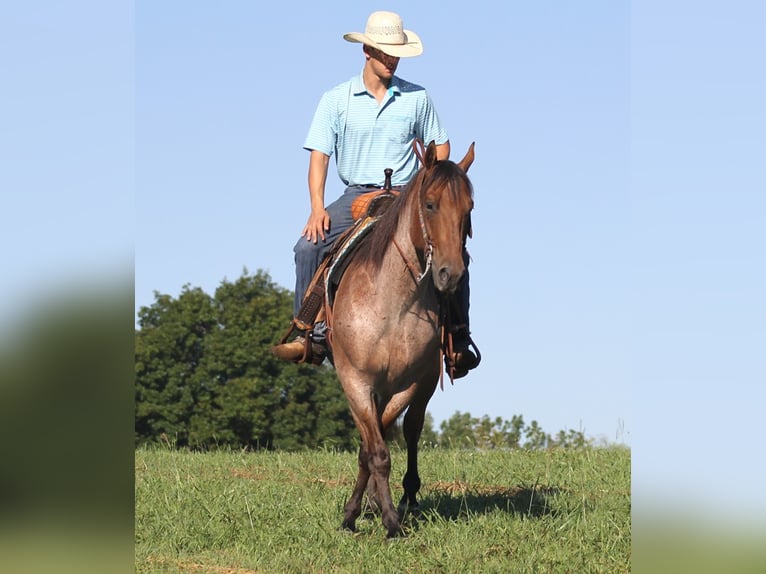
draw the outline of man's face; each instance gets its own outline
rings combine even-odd
[[[389,78],[393,76],[397,68],[400,58],[389,55],[375,48],[367,46],[367,52],[371,59],[373,68],[378,75],[382,77]]]

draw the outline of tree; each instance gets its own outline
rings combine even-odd
[[[207,337],[217,326],[215,311],[211,298],[200,289],[186,286],[177,300],[167,295],[155,294],[155,305],[139,310],[139,322],[141,329],[136,335],[135,345],[136,361],[136,432],[138,437],[146,438],[164,435],[175,438],[179,444],[189,444],[189,421],[202,397],[209,391],[198,369],[203,359]]]
[[[477,446],[473,428],[474,420],[469,413],[463,413],[456,411],[450,419],[443,421],[440,426],[440,432],[439,445],[443,447],[462,448]]]
[[[504,421],[502,429],[505,439],[505,446],[509,448],[519,448],[522,435],[523,435],[524,421],[522,415],[513,415],[510,421]]]
[[[571,429],[567,432],[560,429],[555,438],[551,440],[551,447],[570,449],[580,449],[591,445],[592,441],[586,438],[583,432]]]
[[[437,446],[439,441],[439,436],[437,432],[434,428],[434,421],[433,417],[430,413],[426,412],[425,416],[423,429],[421,435],[420,444],[429,447]]]
[[[533,420],[527,428],[525,432],[527,439],[523,447],[532,450],[541,450],[547,448],[550,442],[550,436],[546,433],[545,433],[536,420]]]
[[[353,447],[355,429],[341,388],[331,367],[296,365],[279,361],[269,351],[290,320],[292,308],[292,293],[274,284],[265,272],[249,275],[246,270],[235,282],[223,281],[212,298],[198,288],[184,287],[178,299],[156,293],[154,304],[139,311],[139,329],[136,333],[136,441],[141,442],[158,440],[163,434],[180,446],[205,447],[221,445],[292,449],[330,444],[339,448]]]

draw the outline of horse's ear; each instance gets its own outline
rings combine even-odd
[[[413,140],[413,149],[420,164],[423,165],[424,159],[425,149],[423,143],[420,139],[417,138]]]
[[[423,164],[426,169],[431,168],[436,163],[437,159],[436,145],[433,139],[428,145],[426,149]]]
[[[467,172],[474,160],[475,155],[474,154],[474,148],[475,142],[472,142],[465,156],[457,165],[462,168],[464,172]]]

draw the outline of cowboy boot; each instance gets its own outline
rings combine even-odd
[[[318,365],[322,363],[327,355],[327,349],[325,345],[315,342],[310,334],[307,339],[305,332],[291,341],[270,347],[270,351],[279,359],[298,363],[309,362],[313,364]]]
[[[477,367],[480,362],[481,357],[477,347],[470,336],[469,326],[469,294],[468,273],[467,269],[454,296],[450,298],[450,313],[455,320],[453,325],[451,362],[454,369],[453,378],[462,378],[471,370]],[[476,352],[471,350],[472,345]]]
[[[461,378],[467,375],[468,371],[477,367],[480,362],[480,356],[473,352],[470,347],[473,343],[470,337],[467,327],[463,327],[453,334],[453,350],[451,359],[454,367],[454,378]]]

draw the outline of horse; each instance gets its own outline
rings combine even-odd
[[[405,512],[418,506],[416,495],[421,485],[418,469],[418,442],[422,431],[427,404],[434,393],[442,372],[441,319],[446,295],[453,294],[465,270],[464,252],[466,239],[471,233],[470,215],[474,205],[472,185],[466,173],[474,159],[474,142],[460,162],[436,159],[436,147],[432,141],[425,149],[415,147],[422,166],[407,186],[391,203],[352,257],[337,287],[328,339],[335,368],[361,439],[358,457],[358,473],[353,491],[344,508],[342,528],[354,532],[356,519],[361,515],[363,495],[366,489],[381,510],[383,523],[389,538],[402,534],[400,521]],[[398,508],[394,508],[389,482],[391,459],[385,438],[387,431],[405,410],[403,429],[407,450],[407,469],[402,482],[404,493]]]

